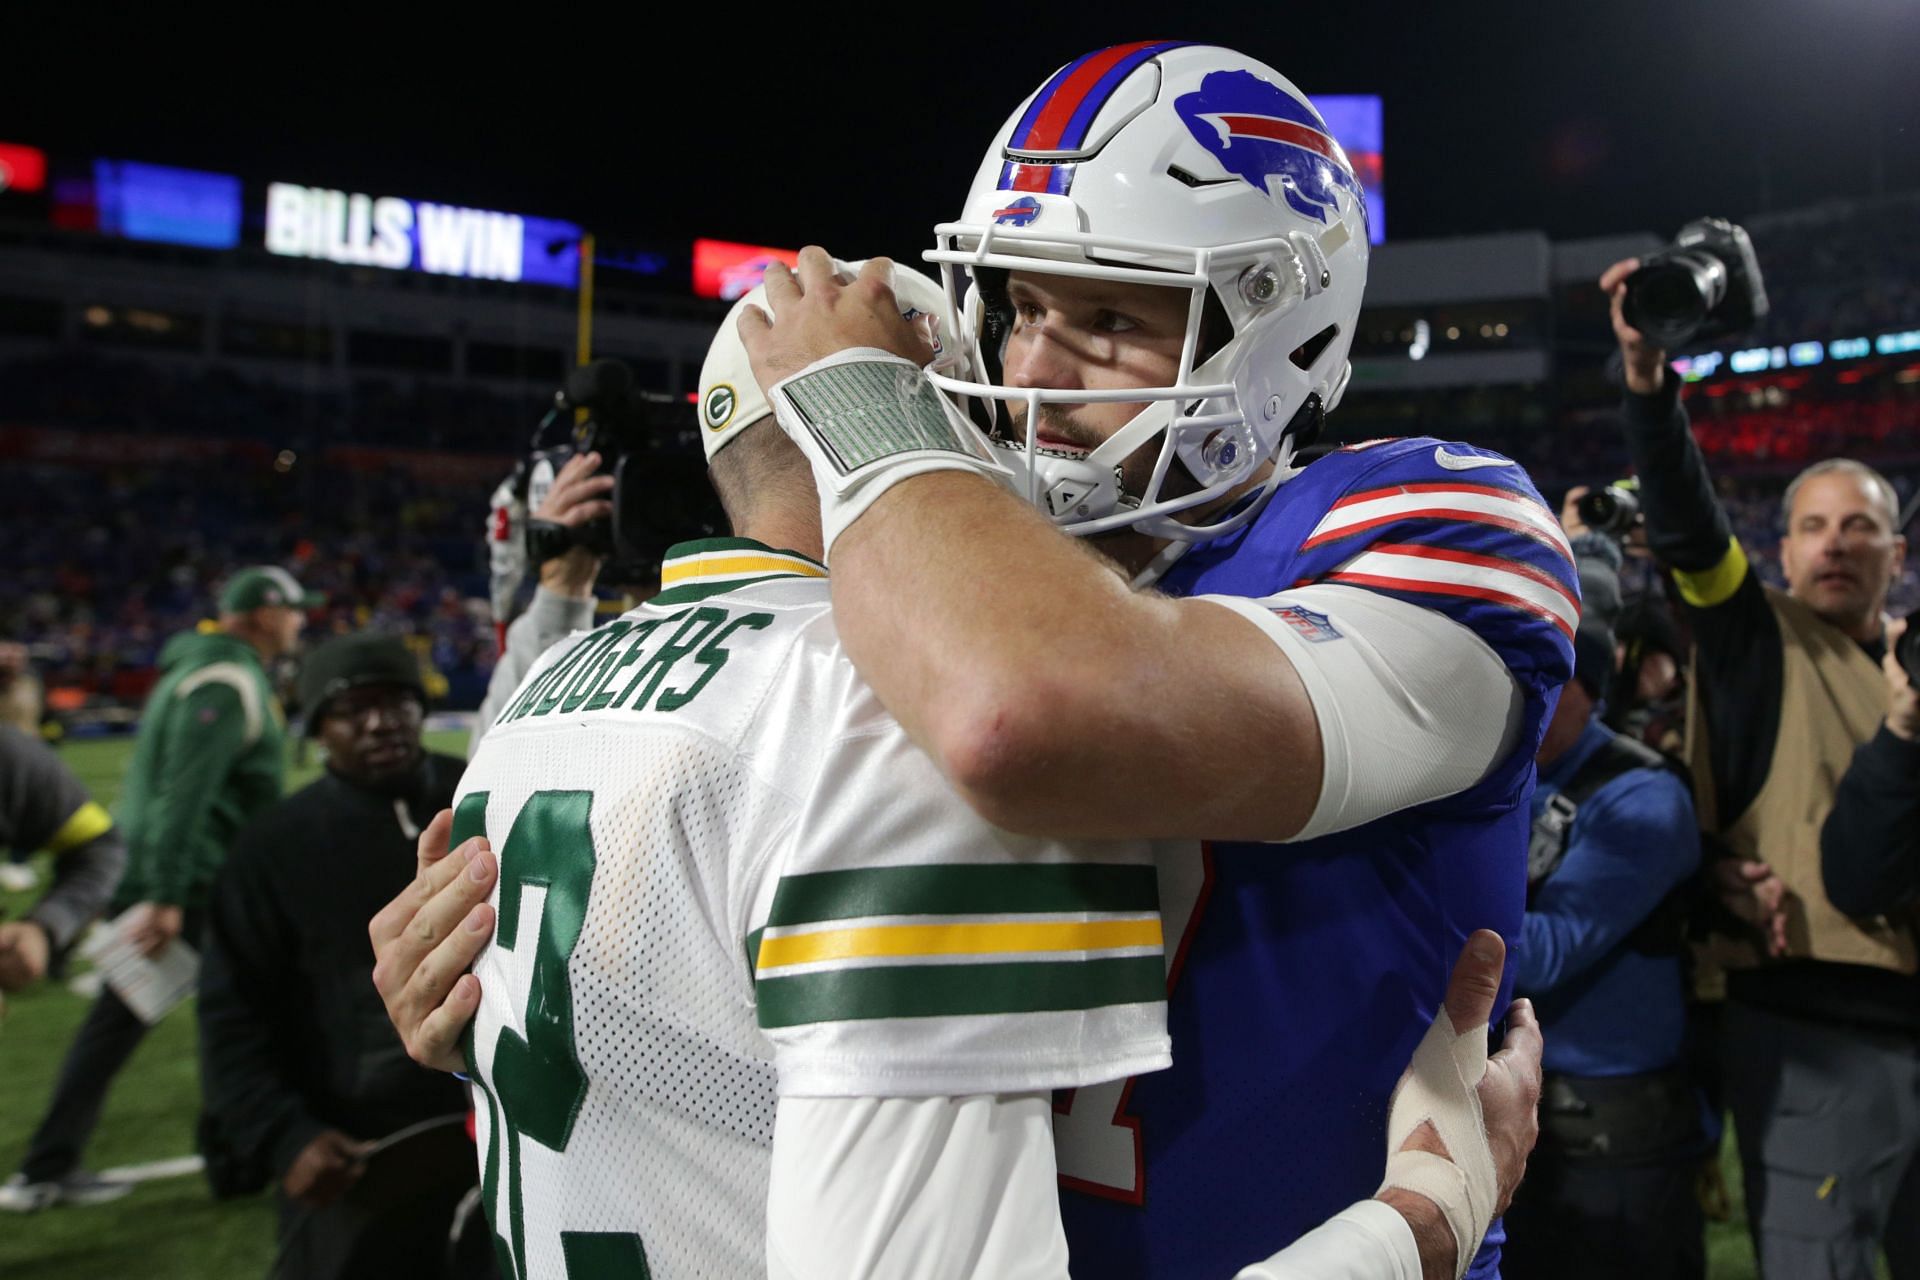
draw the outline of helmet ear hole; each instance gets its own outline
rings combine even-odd
[[[1339,333],[1339,326],[1336,324],[1328,326],[1314,335],[1290,354],[1291,362],[1303,371],[1311,369]]]

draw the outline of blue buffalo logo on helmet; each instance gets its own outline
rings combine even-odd
[[[1323,223],[1339,212],[1339,189],[1344,189],[1360,206],[1363,221],[1365,217],[1363,192],[1343,153],[1313,110],[1298,98],[1250,72],[1239,70],[1208,73],[1198,91],[1180,96],[1173,105],[1195,139],[1227,169],[1267,195],[1274,194],[1274,178],[1286,203],[1301,215]]]
[[[1042,213],[1040,202],[1032,196],[1023,196],[994,211],[993,217],[996,224],[1022,228],[1031,225]]]

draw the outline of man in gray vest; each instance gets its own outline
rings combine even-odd
[[[1639,262],[1627,259],[1602,276],[1624,363],[1624,437],[1638,474],[1651,550],[1673,570],[1697,648],[1688,752],[1703,826],[1735,853],[1712,868],[1727,901],[1756,926],[1752,940],[1712,956],[1725,970],[1724,1079],[1742,1158],[1747,1207],[1763,1274],[1773,1280],[1866,1280],[1884,1243],[1895,1280],[1920,1278],[1920,985],[1914,912],[1851,916],[1830,901],[1822,880],[1820,835],[1857,747],[1876,735],[1886,714],[1887,596],[1905,558],[1894,492],[1883,476],[1855,460],[1833,459],[1811,466],[1788,486],[1780,552],[1789,590],[1766,589],[1754,573],[1709,480],[1664,354],[1622,317],[1625,282]]]

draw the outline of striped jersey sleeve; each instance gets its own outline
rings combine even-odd
[[[1469,628],[1497,652],[1525,689],[1539,697],[1562,685],[1572,675],[1572,640],[1580,618],[1578,578],[1566,536],[1523,470],[1502,456],[1465,445],[1424,442],[1417,447],[1382,450],[1380,464],[1360,472],[1306,533],[1295,562],[1296,585],[1317,582],[1359,587],[1415,602]]]
[[[1166,1066],[1165,965],[1153,848],[1144,842],[1067,843],[1017,836],[988,826],[959,799],[895,723],[890,722],[827,747],[820,778],[805,803],[776,876],[768,877],[747,945],[760,1027],[772,1042],[783,1096],[899,1096],[1026,1091],[1088,1085]]]

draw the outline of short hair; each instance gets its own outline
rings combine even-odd
[[[732,528],[736,531],[748,524],[755,509],[769,493],[786,488],[803,489],[806,501],[816,503],[811,466],[806,456],[778,425],[770,413],[727,440],[709,461],[709,478]]]
[[[1794,500],[1803,483],[1812,477],[1837,472],[1846,472],[1867,483],[1877,496],[1884,509],[1888,528],[1894,534],[1900,533],[1898,496],[1891,483],[1878,471],[1856,460],[1844,458],[1822,460],[1806,468],[1789,482],[1782,499],[1782,523],[1791,533],[1791,520]]]

